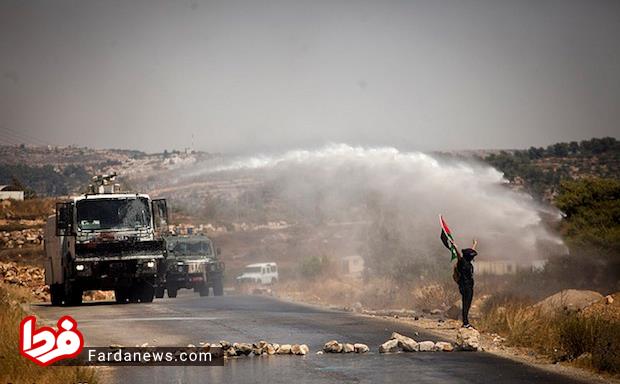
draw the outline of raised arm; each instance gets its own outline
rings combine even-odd
[[[460,251],[458,246],[457,245],[453,240],[452,243],[452,244],[454,248],[456,251],[456,252],[458,259],[462,259],[463,256],[462,255]]]
[[[477,239],[474,238],[472,244],[472,249],[475,250],[476,250],[477,245],[478,243]]]

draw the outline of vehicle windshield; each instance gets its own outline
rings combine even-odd
[[[175,245],[171,249],[174,254],[178,256],[201,255],[211,255],[211,245],[209,241],[204,241],[194,242],[196,241],[189,242],[177,241]]]
[[[150,226],[151,216],[147,198],[137,197],[139,198],[111,199],[101,199],[81,200],[76,203],[77,217],[78,228],[85,230],[140,228],[139,227]]]
[[[244,269],[244,273],[261,273],[261,267],[247,267]]]

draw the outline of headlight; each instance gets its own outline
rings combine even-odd
[[[77,264],[75,268],[76,268],[77,271],[83,271],[85,268],[86,267],[82,264]]]
[[[155,262],[153,261],[148,261],[146,265],[147,265],[148,268],[154,268],[155,264]]]

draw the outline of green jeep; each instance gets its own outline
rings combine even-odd
[[[158,298],[164,297],[164,288],[170,298],[176,297],[178,289],[182,288],[193,289],[202,296],[209,296],[209,288],[213,288],[213,295],[218,296],[223,296],[223,281],[224,263],[218,260],[220,252],[219,248],[214,248],[213,242],[207,237],[203,235],[195,236],[171,236],[165,237],[166,257],[166,273],[164,285],[157,288],[155,293]]]

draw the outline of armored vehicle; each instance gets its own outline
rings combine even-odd
[[[178,289],[182,288],[193,289],[202,296],[208,296],[211,287],[215,296],[223,296],[223,283],[224,263],[218,260],[220,252],[219,248],[214,248],[213,242],[207,237],[202,235],[194,236],[167,236],[165,240],[167,253],[166,260],[167,268],[165,280],[165,288],[169,297],[176,297]],[[162,287],[156,291],[156,297],[163,297],[164,292]]]
[[[117,303],[138,302],[152,302],[156,287],[163,284],[165,269],[165,250],[163,237],[168,231],[168,219],[166,202],[163,198],[154,200],[145,194],[121,192],[119,185],[113,183],[116,174],[95,177],[85,194],[57,203],[55,215],[48,218],[45,233],[45,281],[50,287],[52,305],[81,305],[83,290],[114,290]]]

